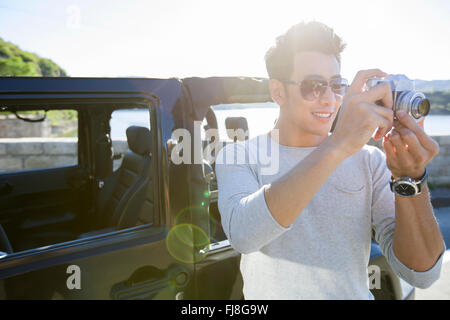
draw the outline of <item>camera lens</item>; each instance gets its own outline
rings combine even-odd
[[[419,96],[414,98],[411,104],[411,109],[412,113],[415,118],[418,118],[426,116],[429,113],[430,107],[429,99],[423,98]]]
[[[430,104],[428,99],[423,99],[419,107],[419,113],[420,113],[424,116],[426,116],[429,112],[430,108]]]

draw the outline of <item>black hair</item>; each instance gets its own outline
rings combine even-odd
[[[292,75],[294,61],[294,57],[298,52],[315,51],[335,56],[340,65],[341,59],[340,55],[346,45],[339,36],[335,34],[333,29],[318,21],[312,21],[310,22],[301,22],[293,26],[285,33],[276,38],[276,44],[269,49],[265,55],[266,68],[270,79],[287,79]]]

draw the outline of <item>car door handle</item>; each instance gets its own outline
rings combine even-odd
[[[143,272],[139,272],[139,270],[132,275],[129,279],[113,286],[111,290],[111,298],[115,300],[146,300],[154,298],[159,293],[168,288],[174,289],[173,298],[175,298],[178,290],[184,287],[188,281],[189,277],[187,272],[180,266],[167,270],[167,272],[163,273],[153,267],[148,266],[140,269],[149,268],[153,274],[152,278],[148,278],[142,277]]]
[[[6,182],[0,182],[0,195],[6,195],[12,192],[13,188],[13,187],[10,183]]]

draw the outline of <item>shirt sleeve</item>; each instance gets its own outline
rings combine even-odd
[[[429,270],[422,272],[415,271],[409,268],[400,261],[395,254],[393,248],[393,240],[395,224],[395,196],[390,189],[389,182],[391,175],[389,168],[387,167],[385,154],[377,148],[373,147],[373,150],[370,155],[370,160],[372,175],[373,190],[372,197],[372,227],[375,232],[375,240],[380,246],[381,250],[396,274],[411,285],[420,288],[427,288],[433,284],[440,276],[441,269],[444,251],[434,265]]]
[[[272,241],[291,228],[292,226],[286,228],[278,223],[272,215],[266,203],[264,193],[265,185],[260,186],[256,175],[248,161],[237,161],[244,158],[245,146],[239,143],[235,143],[226,146],[219,152],[216,160],[215,169],[218,185],[218,206],[224,231],[232,247],[241,253],[249,253],[257,251]]]

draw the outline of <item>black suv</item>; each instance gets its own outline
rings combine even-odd
[[[204,158],[200,164],[174,164],[170,157],[181,141],[172,137],[175,129],[187,129],[195,140],[189,152],[201,155],[210,138],[197,135],[195,121],[203,121],[202,129],[219,127],[212,106],[223,104],[265,102],[270,101],[267,79],[227,77],[170,79],[112,78],[64,78],[0,77],[0,299],[242,299],[242,278],[239,271],[240,254],[231,247],[222,229],[217,204],[217,191],[213,164]],[[376,299],[397,299],[414,298],[414,289],[401,282],[386,262],[377,245],[373,242],[370,265],[378,265],[381,271],[381,289],[371,289]],[[38,125],[41,131],[49,133],[50,139],[7,137],[8,132],[24,132],[26,128]],[[245,126],[240,121],[228,121],[232,125]],[[226,144],[225,139],[214,143]],[[128,118],[124,125],[119,121]],[[58,119],[61,114],[69,117]]]

